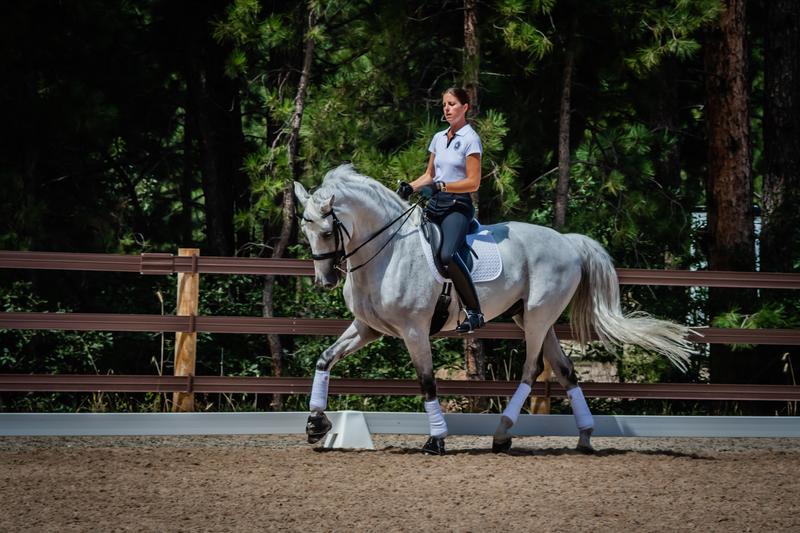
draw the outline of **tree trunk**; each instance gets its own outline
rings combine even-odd
[[[478,103],[479,74],[480,68],[480,45],[477,34],[477,0],[464,0],[464,40],[463,69],[464,87],[468,94],[470,99],[472,113],[474,117],[479,110]]]
[[[727,0],[726,7],[718,23],[708,32],[705,53],[707,130],[708,146],[706,192],[707,204],[708,260],[710,270],[753,271],[755,264],[748,103],[748,90],[745,0]],[[742,351],[732,352],[728,346],[714,344],[711,349],[711,380],[720,383],[749,382],[758,370],[752,354]],[[753,291],[735,289],[710,289],[710,317],[735,308],[747,313],[752,310],[755,295]]]
[[[241,182],[242,154],[242,137],[237,84],[223,75],[224,53],[214,42],[205,42],[204,64],[194,57],[188,59],[192,62],[187,87],[195,112],[195,122],[200,151],[202,182],[206,220],[206,234],[210,255],[231,256],[235,251],[233,222],[234,208],[234,185]]]
[[[800,4],[795,0],[772,0],[766,3],[766,28],[764,39],[765,70],[764,75],[765,94],[763,131],[764,140],[765,171],[763,176],[760,260],[762,271],[791,272],[800,256],[800,217],[797,207],[800,203]],[[791,384],[795,379],[787,370],[800,367],[800,349],[796,346],[770,346],[761,348],[768,363],[765,377],[772,383]],[[762,291],[763,299],[778,302],[797,297],[789,291]],[[785,363],[784,354],[791,358],[791,366]]]
[[[572,76],[574,68],[574,36],[569,35],[565,52],[562,79],[562,87],[560,107],[558,155],[558,178],[554,206],[554,229],[560,231],[565,227],[570,173],[570,133],[571,111],[571,98]]]
[[[667,140],[679,131],[680,115],[678,85],[678,61],[672,57],[667,57],[662,62],[654,80],[655,84],[653,88],[655,94],[654,111],[652,117],[652,126],[663,135],[664,142],[660,144],[660,151],[655,159],[654,164],[655,177],[658,184],[670,193],[676,192],[680,186],[680,143],[667,144]]]
[[[464,0],[464,40],[463,63],[463,83],[470,99],[471,116],[476,116],[479,108],[479,99],[478,95],[480,62],[480,45],[477,33],[477,0]],[[485,347],[481,339],[465,338],[463,344],[464,348],[467,379],[472,380],[484,380],[486,375]],[[475,398],[470,400],[470,411],[483,411],[488,403],[486,398]],[[480,196],[477,191],[471,194],[473,203],[478,209]]]
[[[183,166],[181,180],[178,186],[178,194],[181,204],[181,210],[180,221],[181,225],[180,234],[182,247],[192,247],[192,232],[193,226],[192,221],[193,207],[192,192],[194,188],[194,177],[195,161],[193,144],[195,128],[193,122],[194,113],[192,99],[187,96],[184,105],[185,112],[183,130]]]
[[[706,186],[708,198],[709,252],[710,268],[717,270],[725,269],[752,271],[754,267],[754,240],[748,103],[747,60],[745,44],[745,0],[728,0],[719,24],[710,34],[705,53],[708,140],[708,172]]]
[[[677,269],[681,267],[681,260],[685,255],[685,244],[691,241],[689,214],[681,208],[681,156],[680,109],[678,89],[678,82],[680,74],[680,64],[675,57],[667,57],[662,60],[650,83],[645,88],[652,97],[652,106],[648,124],[658,136],[651,159],[654,166],[654,177],[662,193],[671,200],[655,202],[658,208],[654,215],[654,220],[671,222],[667,224],[654,224],[652,238],[661,245],[663,252],[663,269]],[[657,291],[685,313],[689,312],[689,290],[684,287],[659,287]]]
[[[284,185],[282,206],[283,214],[281,233],[273,249],[272,258],[278,258],[283,257],[293,230],[295,210],[293,190],[293,182],[298,174],[297,153],[300,127],[302,120],[305,100],[312,64],[315,43],[311,33],[317,21],[317,16],[313,8],[309,5],[308,26],[303,65],[295,99],[295,107],[290,124],[290,131],[287,143],[287,151],[289,167],[291,175]],[[279,335],[268,335],[268,340],[274,377],[282,376],[283,371],[283,362],[281,341]],[[263,317],[274,317],[274,304],[273,299],[275,276],[265,276],[262,295],[263,311]],[[274,410],[281,410],[283,405],[281,395],[275,393],[272,404]]]
[[[554,214],[553,227],[558,231],[562,231],[566,222],[566,213],[568,202],[568,196],[571,164],[570,157],[571,98],[572,78],[574,69],[576,30],[576,19],[574,14],[571,21],[571,27],[565,47],[564,64],[562,75],[562,86],[560,106],[558,155],[558,176],[554,206]],[[536,414],[550,414],[550,399],[545,397],[533,397],[531,401],[531,413]],[[552,366],[545,359],[543,372],[538,376],[537,381],[546,381],[553,378]]]
[[[767,24],[764,38],[765,74],[764,131],[765,171],[763,180],[761,249],[761,270],[776,272],[792,272],[793,262],[798,256],[798,243],[800,239],[800,217],[797,210],[800,199],[800,4],[795,0],[771,0],[766,3]],[[769,297],[773,291],[767,291]]]

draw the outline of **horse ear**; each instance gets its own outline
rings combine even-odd
[[[320,212],[323,216],[332,211],[333,207],[333,203],[336,195],[331,195],[329,198],[320,202]]]
[[[300,182],[294,181],[293,186],[294,184],[294,193],[304,210],[308,200],[310,196],[304,187]]]

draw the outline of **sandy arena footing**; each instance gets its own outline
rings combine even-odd
[[[476,531],[800,531],[800,439],[672,439],[594,438],[598,453],[590,457],[573,451],[576,438],[516,438],[511,454],[491,454],[491,437],[448,437],[448,456],[430,457],[418,453],[425,437],[374,435],[376,451],[330,451],[306,445],[301,436],[169,437],[0,437],[0,531]]]

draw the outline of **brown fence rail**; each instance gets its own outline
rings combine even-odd
[[[68,313],[0,313],[0,329],[31,329],[101,331],[323,335],[338,336],[350,324],[349,320],[282,318]],[[126,272],[153,275],[180,273],[309,276],[314,274],[312,262],[307,260],[182,256],[161,253],[132,255],[0,251],[0,268]],[[310,378],[195,376],[41,375],[0,374],[0,391],[43,392],[131,392],[309,394],[311,383]],[[650,399],[800,401],[800,386],[772,385],[583,383],[582,387],[586,396],[598,398],[646,398]],[[800,274],[738,272],[617,269],[620,284],[780,289],[800,289]],[[695,328],[689,340],[700,343],[800,345],[800,331],[779,329],[763,330],[707,328]],[[418,382],[411,380],[367,380],[337,379],[330,382],[330,394],[419,395]],[[475,396],[511,396],[516,389],[518,382],[496,381],[442,381],[437,382],[440,395]],[[513,323],[492,323],[476,332],[476,338],[523,339],[522,331]],[[560,385],[545,381],[535,383],[532,394],[541,397],[562,397],[566,394]],[[556,335],[563,340],[573,340],[569,325],[556,325]],[[455,336],[451,331],[438,336]]]
[[[309,260],[199,256],[180,257],[167,253],[147,253],[139,255],[125,255],[54,252],[0,251],[0,268],[124,272],[159,275],[187,272],[206,274],[295,275],[310,276],[314,274],[313,263]],[[698,286],[715,287],[783,289],[800,289],[800,274],[788,273],[658,270],[636,269],[616,269],[620,283],[626,285]]]
[[[272,318],[228,316],[193,316],[71,313],[0,313],[0,329],[142,332],[190,332],[252,334],[280,334],[326,336],[339,336],[352,321],[339,319]],[[736,329],[703,327],[695,328],[689,338],[692,342],[711,344],[745,344],[800,345],[800,330],[780,329]],[[491,323],[473,333],[474,338],[509,339],[523,339],[523,331],[513,323]],[[568,325],[556,325],[554,330],[561,340],[575,340]],[[443,332],[436,335],[442,337],[457,337],[456,332]]]
[[[104,375],[46,375],[0,374],[0,392],[124,392],[135,393],[148,392],[296,394],[309,394],[312,382],[310,378],[192,376]],[[763,401],[800,401],[800,387],[788,385],[764,385],[673,383],[652,384],[583,382],[581,387],[587,397],[600,398]],[[373,379],[331,379],[329,387],[330,394],[349,394],[391,396],[415,396],[419,394],[419,383],[413,380]],[[512,396],[519,384],[515,381],[472,381],[436,380],[439,396]],[[543,397],[566,397],[565,391],[559,384],[548,382],[536,382],[533,388],[532,395]]]

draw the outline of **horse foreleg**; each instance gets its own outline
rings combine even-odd
[[[444,440],[447,435],[447,426],[443,416],[437,395],[436,384],[433,369],[431,349],[427,331],[415,330],[404,335],[404,341],[412,359],[417,374],[424,400],[424,405],[429,421],[430,437],[421,450],[426,454],[445,455],[445,449]]]
[[[524,326],[526,346],[526,358],[523,368],[522,378],[520,384],[504,410],[497,428],[493,437],[492,451],[496,453],[507,452],[511,446],[512,438],[509,432],[517,420],[523,405],[530,394],[534,382],[544,369],[542,350],[542,344],[546,330],[527,313],[521,322],[516,316],[515,321],[520,325]]]
[[[593,430],[593,418],[578,383],[573,364],[563,351],[552,327],[548,331],[544,341],[543,348],[544,357],[550,364],[559,382],[567,392],[579,432],[579,440],[576,449],[585,453],[590,453],[594,451],[590,441]]]
[[[324,412],[327,407],[328,388],[331,367],[343,357],[356,351],[365,345],[379,338],[382,335],[358,320],[355,320],[335,342],[323,352],[317,361],[310,400],[310,413],[306,427],[306,431],[309,443],[316,443],[326,435],[332,426]]]

